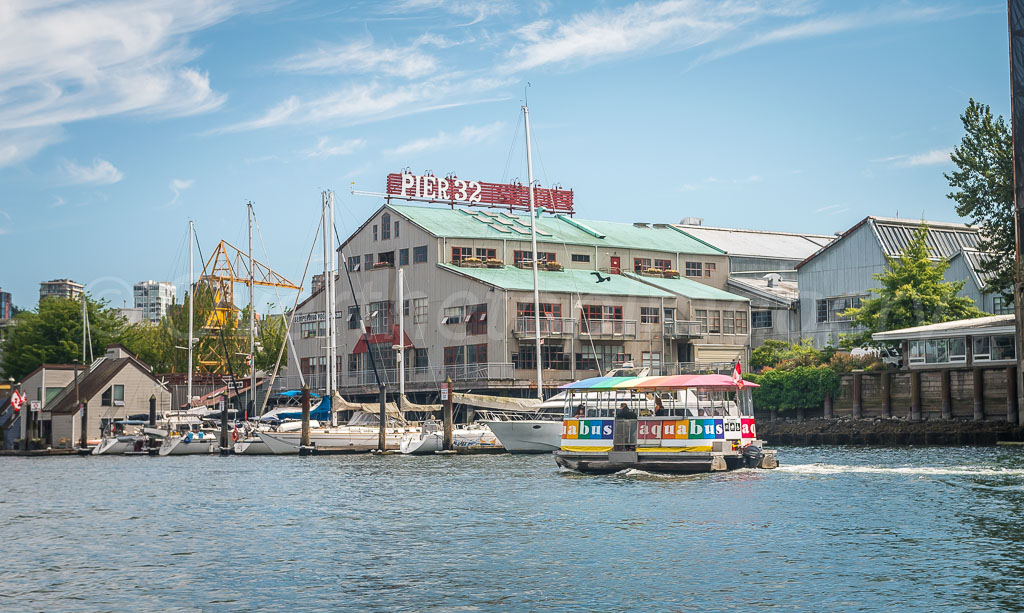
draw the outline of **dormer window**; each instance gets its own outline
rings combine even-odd
[[[389,213],[384,213],[381,218],[381,239],[386,240],[390,239],[391,235],[391,222]]]

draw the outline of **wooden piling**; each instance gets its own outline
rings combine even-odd
[[[824,418],[829,419],[833,417],[833,401],[832,397],[830,393],[826,393],[824,398],[823,405]]]
[[[452,381],[449,376],[445,383],[447,394],[444,400],[443,423],[443,450],[448,451],[452,450],[453,446],[453,398]]]
[[[302,419],[301,432],[300,447],[310,447],[310,397],[308,385],[303,387],[301,396],[302,402]]]
[[[949,369],[944,369],[940,371],[940,380],[941,384],[940,388],[941,398],[941,417],[945,420],[951,420],[953,416],[952,411],[951,386],[951,374]]]
[[[87,437],[88,409],[88,402],[81,402],[81,426],[80,449],[84,450],[88,448]]]
[[[156,423],[156,398],[154,393],[149,400],[149,427],[155,427]]]
[[[921,375],[920,371],[911,371],[910,375],[911,379],[911,398],[910,417],[912,421],[920,421],[922,417],[921,390]]]
[[[862,394],[862,381],[863,373],[855,371],[852,375],[853,382],[852,399],[852,415],[854,419],[861,419],[863,411]]]
[[[880,372],[881,402],[881,413],[883,417],[892,417],[891,386],[891,374],[887,371]]]
[[[386,429],[387,425],[386,402],[386,389],[382,384],[379,388],[379,419],[378,442],[378,451],[382,452],[386,451]]]
[[[225,455],[231,452],[228,430],[228,406],[226,394],[221,397],[221,412],[220,447],[220,451],[221,455]],[[236,395],[236,415],[237,413],[237,393]]]
[[[1018,417],[1017,379],[1017,370],[1016,366],[1008,366],[1006,370],[1007,386],[1007,422],[1013,424],[1017,423]]]
[[[980,368],[972,368],[973,384],[973,416],[974,420],[985,420],[984,403],[984,371]]]

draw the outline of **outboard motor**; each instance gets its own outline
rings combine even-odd
[[[753,444],[749,444],[742,448],[743,465],[747,468],[757,468],[760,464],[764,456],[764,454],[761,448]]]

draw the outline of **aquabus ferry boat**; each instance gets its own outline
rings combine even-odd
[[[674,473],[699,473],[743,468],[776,468],[778,464],[774,451],[766,449],[756,434],[751,390],[758,385],[735,377],[711,374],[644,377],[594,377],[562,386],[566,395],[560,450],[554,453],[556,463],[562,467],[587,473],[610,473],[628,469]]]

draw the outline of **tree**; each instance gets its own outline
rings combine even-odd
[[[0,366],[4,376],[20,379],[42,364],[47,363],[67,364],[82,357],[82,333],[83,323],[80,299],[48,297],[40,301],[36,311],[22,311],[14,318],[14,322],[2,342],[2,360]],[[120,342],[127,325],[125,319],[114,310],[107,307],[106,301],[95,301],[87,297],[86,301],[91,333],[92,356],[103,356],[108,344]]]
[[[873,276],[882,286],[869,290],[878,297],[863,300],[861,307],[843,311],[861,331],[841,336],[841,343],[846,347],[872,345],[871,335],[876,332],[899,329],[934,323],[979,317],[983,315],[970,298],[958,295],[964,285],[965,281],[945,282],[943,275],[948,266],[946,259],[930,260],[927,244],[928,226],[922,222],[903,251],[896,257],[886,256],[886,267],[884,271]]]
[[[957,167],[956,171],[944,175],[953,190],[947,196],[956,202],[955,209],[958,215],[967,218],[982,231],[978,250],[992,255],[982,260],[982,272],[993,275],[987,286],[992,291],[999,291],[1007,300],[1013,297],[1015,246],[1013,187],[1013,157],[1011,132],[1001,116],[994,118],[988,105],[979,104],[972,98],[961,118],[965,131],[961,144],[953,149],[951,159]]]

